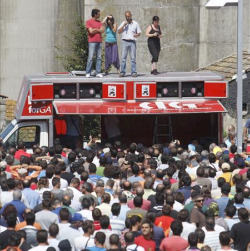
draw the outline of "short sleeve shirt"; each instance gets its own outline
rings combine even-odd
[[[102,23],[98,20],[93,19],[92,17],[91,19],[87,20],[86,24],[86,28],[88,29],[92,28],[93,29],[100,29],[102,27]],[[92,43],[96,42],[100,42],[100,43],[102,42],[102,38],[101,33],[92,34],[88,33],[88,41],[89,43],[94,42]]]
[[[135,21],[131,21],[133,22],[127,24],[123,29],[123,30],[121,34],[123,41],[124,39],[127,40],[132,40],[136,41],[136,37],[135,39],[134,35],[142,32],[141,31],[139,24]],[[123,26],[124,22],[122,22],[120,26],[119,25],[118,30]]]

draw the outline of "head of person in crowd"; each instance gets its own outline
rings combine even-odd
[[[198,242],[199,244],[203,244],[205,239],[205,233],[201,228],[197,228],[195,231],[196,235],[197,233],[198,238]]]
[[[86,197],[84,198],[83,198],[81,203],[82,207],[82,209],[86,209],[89,210],[91,206],[91,202],[90,198]]]
[[[239,209],[238,210],[238,214],[240,221],[247,222],[249,220],[249,216],[248,211],[246,208],[241,208]]]
[[[219,177],[217,181],[218,187],[221,188],[222,188],[222,187],[226,182],[225,178],[223,177]]]
[[[36,236],[38,244],[39,245],[48,245],[48,232],[45,230],[38,230]]]
[[[137,208],[141,208],[143,203],[143,198],[140,196],[135,196],[135,198],[133,200],[134,206]]]
[[[177,220],[176,220],[172,222],[170,227],[173,233],[173,235],[178,236],[180,236],[183,230],[183,226],[181,221]]]
[[[108,229],[110,224],[110,218],[106,215],[102,215],[100,218],[100,224],[102,229]]]
[[[165,201],[165,197],[163,193],[156,193],[155,196],[156,205],[159,205],[157,206],[162,205],[163,206]]]
[[[114,217],[115,216],[119,216],[121,208],[121,205],[118,203],[114,203],[111,207],[111,211]]]
[[[126,232],[124,237],[125,239],[125,243],[126,241],[127,246],[134,244],[134,236],[132,232]]]
[[[206,245],[204,246],[199,250],[202,251],[212,251],[212,248],[210,246]]]
[[[59,228],[57,224],[53,223],[52,223],[49,228],[49,232],[48,230],[50,237],[55,238],[56,238],[59,232]]]
[[[200,193],[196,193],[194,197],[195,198],[191,198],[193,199],[195,207],[199,209],[201,209],[203,207],[204,199],[203,195]],[[191,196],[192,197],[192,193]]]
[[[109,238],[110,248],[115,250],[119,250],[119,246],[120,240],[119,235],[115,234],[111,234]]]
[[[93,188],[91,184],[92,183],[86,182],[85,183],[81,185],[81,192],[84,194],[88,194],[93,192]]]
[[[198,234],[194,232],[191,232],[188,236],[188,241],[190,248],[196,248],[198,244]]]
[[[52,206],[52,204],[51,200],[47,199],[44,199],[42,202],[43,211],[44,210],[50,210]]]
[[[219,237],[221,247],[225,250],[228,249],[230,250],[231,249],[230,236],[230,232],[222,231],[224,232],[220,232]]]
[[[162,209],[162,214],[165,216],[170,216],[171,210],[172,210],[170,205],[169,204],[165,204]]]
[[[13,195],[13,200],[17,201],[21,201],[22,197],[22,193],[21,190],[17,189],[18,190],[14,190]]]
[[[118,199],[119,199],[120,204],[122,205],[123,204],[127,204],[127,196],[124,194],[120,194]]]
[[[86,221],[83,221],[82,225],[82,229],[84,233],[89,235],[89,236],[93,234],[94,232],[94,228],[93,221],[88,220],[84,220]]]
[[[144,238],[148,240],[148,239],[152,239],[153,237],[153,224],[148,220],[146,219],[142,221],[141,226],[141,231]]]
[[[188,221],[189,217],[189,211],[187,209],[184,209],[180,210],[178,214],[178,218],[181,222],[185,222]]]
[[[214,231],[215,224],[215,220],[213,216],[209,215],[210,216],[206,216],[205,221],[205,227],[207,231]]]
[[[35,213],[32,211],[25,213],[25,218],[27,225],[33,226],[35,222]]]
[[[180,203],[180,204],[184,205],[185,201],[185,198],[183,193],[179,192],[177,192],[174,197],[176,199],[174,200]]]
[[[66,208],[62,208],[59,212],[60,223],[61,222],[69,222],[70,218],[70,213],[68,209]]]
[[[63,206],[70,207],[71,203],[71,197],[67,195],[63,195],[62,200],[62,202]]]
[[[60,182],[60,178],[56,177],[53,177],[52,179],[52,183],[53,189],[60,189],[61,183]]]
[[[231,190],[231,185],[229,183],[225,182],[222,186],[221,188],[221,192],[223,195],[228,196]]]
[[[153,187],[154,183],[154,179],[151,177],[149,177],[145,179],[144,185],[144,189],[149,189],[150,191]]]
[[[101,232],[97,232],[95,235],[94,240],[95,244],[97,247],[101,247],[104,248],[104,244],[106,239],[106,237],[105,233]]]
[[[130,230],[132,230],[134,228],[139,229],[140,227],[140,223],[141,225],[142,218],[137,215],[133,215],[129,218],[127,219],[130,219]]]

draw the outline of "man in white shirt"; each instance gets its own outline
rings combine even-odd
[[[91,201],[90,198],[83,198],[82,201],[82,210],[78,212],[80,214],[85,218],[89,220],[93,220],[92,213],[92,211],[90,209],[91,205]]]
[[[84,234],[81,236],[76,237],[74,240],[74,246],[76,251],[80,251],[86,249],[88,248],[86,247],[94,247],[95,245],[93,236],[94,230],[93,222],[88,220],[87,220],[83,222],[82,227]]]
[[[37,233],[37,238],[38,246],[34,247],[28,250],[33,251],[46,251],[49,246],[48,245],[48,232],[45,230],[39,230]]]
[[[131,65],[132,77],[137,77],[136,66],[136,39],[140,36],[141,32],[139,25],[136,21],[132,20],[132,15],[130,11],[126,11],[125,14],[126,21],[123,21],[121,24],[118,28],[118,33],[123,35],[122,36],[122,55],[121,70],[120,77],[125,77],[126,71],[126,61],[128,53],[129,51],[130,53],[131,61]]]

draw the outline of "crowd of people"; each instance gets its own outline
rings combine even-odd
[[[131,63],[131,77],[137,77],[136,58],[136,40],[141,34],[141,29],[138,23],[132,19],[132,15],[130,11],[125,11],[125,20],[118,27],[113,16],[111,15],[105,17],[101,23],[100,19],[100,10],[94,8],[91,13],[92,18],[86,21],[86,26],[88,33],[88,56],[86,70],[86,76],[87,78],[91,77],[91,73],[94,54],[96,54],[96,77],[103,77],[101,70],[102,40],[102,34],[105,34],[105,74],[108,74],[110,67],[113,65],[117,70],[119,77],[126,77],[126,62],[128,54],[130,55]],[[152,67],[151,74],[156,75],[160,72],[157,71],[157,64],[161,48],[160,40],[162,36],[162,33],[159,24],[159,17],[155,15],[152,19],[152,24],[148,26],[145,33],[148,38],[148,45],[149,51],[152,56],[152,61],[151,59]],[[121,57],[121,65],[120,63],[117,42],[117,33],[121,35],[122,42]]]
[[[33,155],[26,152],[24,142],[20,141],[16,148],[5,149],[2,143],[0,149],[0,183],[1,187],[0,234],[0,250],[17,251],[38,250],[55,251],[78,251],[82,250],[99,251],[126,251],[160,251],[197,250],[208,251],[235,250],[244,251],[249,250],[250,236],[249,212],[250,208],[250,162],[246,155],[237,153],[237,148],[233,142],[229,148],[226,144],[218,145],[212,143],[206,151],[194,139],[185,150],[180,141],[176,140],[167,144],[156,144],[148,148],[139,143],[131,143],[128,147],[117,140],[113,145],[108,143],[103,146],[90,142],[85,148],[67,149],[58,144],[50,148],[33,145]]]

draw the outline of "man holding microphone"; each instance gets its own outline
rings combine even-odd
[[[126,21],[123,21],[119,27],[118,28],[118,33],[122,35],[122,56],[120,77],[125,77],[126,71],[126,61],[128,53],[129,52],[130,52],[131,64],[132,77],[137,77],[136,66],[136,41],[137,37],[139,37],[141,33],[141,30],[138,23],[136,21],[132,20],[132,15],[130,11],[126,11],[125,14]]]

